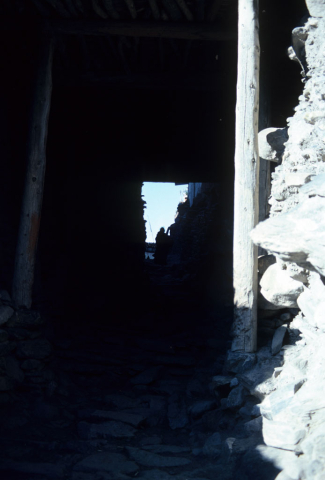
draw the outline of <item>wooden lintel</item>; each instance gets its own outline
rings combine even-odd
[[[237,33],[233,31],[224,29],[209,23],[199,23],[189,22],[185,23],[150,21],[120,21],[92,20],[69,20],[61,19],[59,20],[52,20],[43,24],[43,29],[56,34],[101,36],[112,35],[119,35],[137,37],[169,38],[195,40],[218,41],[230,41],[236,39]]]

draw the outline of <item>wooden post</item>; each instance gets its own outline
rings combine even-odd
[[[250,232],[258,222],[259,208],[259,163],[258,140],[259,92],[259,57],[260,53],[258,29],[258,0],[239,0],[238,25],[238,67],[236,117],[235,175],[234,228],[234,249],[233,264],[234,298],[233,351],[255,352],[257,342],[257,296],[258,292],[257,271],[257,248],[250,239]]]
[[[39,230],[46,162],[46,146],[52,87],[52,75],[53,43],[51,38],[41,38],[37,75],[35,82],[31,110],[27,151],[27,166],[24,191],[23,195],[21,216],[18,237],[14,271],[12,296],[15,306],[30,308],[32,301],[32,289],[33,285],[36,250]]]

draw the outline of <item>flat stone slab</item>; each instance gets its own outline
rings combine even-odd
[[[0,462],[0,471],[13,471],[18,472],[35,475],[43,475],[47,478],[61,478],[65,477],[65,471],[62,466],[48,463],[19,462],[14,461],[10,460],[5,460]],[[6,477],[2,477],[3,479]]]
[[[160,468],[165,467],[175,467],[187,465],[191,463],[190,459],[179,457],[173,457],[158,455],[158,454],[136,448],[132,447],[126,447],[127,451],[133,460],[135,460],[138,464],[149,467],[156,467]]]
[[[305,437],[306,431],[305,429],[299,426],[289,424],[285,424],[279,421],[269,421],[264,416],[263,421],[263,438],[266,445],[268,446],[291,451],[295,450],[295,446]]]
[[[232,389],[228,396],[227,401],[227,408],[232,409],[238,409],[243,406],[245,402],[245,398],[248,392],[246,390],[242,385],[238,385],[238,386]]]
[[[86,422],[79,422],[78,427],[78,432],[81,438],[87,439],[100,438],[131,438],[135,436],[136,430],[132,427],[121,422],[115,421],[110,421],[99,424],[93,424]]]
[[[251,370],[256,363],[256,356],[255,354],[239,352],[228,351],[227,354],[226,365],[225,367],[227,371],[235,373],[243,373]]]
[[[8,321],[12,316],[14,314],[14,310],[9,306],[0,306],[0,325],[2,325],[8,322]]]
[[[154,360],[154,361],[160,365],[174,365],[188,367],[195,366],[195,358],[191,357],[179,356],[171,356],[173,355],[167,356],[156,356]]]
[[[101,471],[118,474],[122,473],[131,475],[136,473],[139,469],[136,463],[127,459],[124,455],[117,453],[104,452],[102,453],[93,454],[85,458],[79,462],[74,466],[74,471],[83,471],[87,472],[92,471]]]
[[[192,417],[197,418],[201,416],[206,412],[210,411],[216,407],[216,401],[214,400],[200,400],[196,402],[190,407],[189,412],[190,413]]]
[[[206,478],[195,476],[190,475],[186,473],[178,475],[171,475],[166,472],[157,469],[153,469],[142,473],[138,478],[142,479],[143,480],[187,480],[191,479],[196,480],[207,480],[207,478]]]
[[[36,339],[34,340],[28,340],[20,342],[17,349],[17,356],[20,358],[24,358],[43,359],[49,357],[52,351],[52,347],[49,341],[45,339]]]
[[[174,430],[174,429],[183,428],[187,425],[189,421],[187,413],[187,408],[185,403],[179,395],[175,394],[169,398],[168,413],[168,419],[170,428]]]
[[[135,399],[129,397],[125,395],[117,394],[109,394],[105,396],[105,402],[110,406],[116,407],[120,409],[120,410],[134,408],[140,406],[143,402],[137,398]]]
[[[161,368],[159,367],[152,367],[140,373],[134,377],[132,378],[130,382],[135,385],[148,385],[152,383],[158,378]]]
[[[154,480],[152,479],[159,480],[175,480],[175,476],[170,475],[166,472],[156,469],[148,471],[142,473],[138,478],[145,480]]]
[[[109,419],[118,421],[129,424],[135,427],[137,427],[143,423],[146,417],[142,415],[138,414],[125,412],[121,411],[121,412],[101,410],[97,410],[91,413],[91,417],[99,418],[104,419]]]
[[[148,445],[143,447],[143,449],[148,450],[152,451],[151,452],[159,454],[164,453],[172,453],[176,454],[183,453],[187,453],[191,451],[191,448],[185,446],[169,445]]]
[[[202,452],[204,455],[211,456],[215,458],[219,455],[221,454],[222,448],[222,440],[221,436],[219,432],[215,432],[214,434],[207,439],[203,447]]]

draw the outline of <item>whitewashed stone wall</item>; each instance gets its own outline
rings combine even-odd
[[[257,226],[252,233],[253,241],[276,257],[276,263],[267,268],[261,280],[262,292],[275,307],[299,307],[299,313],[291,320],[289,315],[286,321],[276,329],[271,348],[266,347],[257,353],[255,367],[238,376],[239,380],[251,393],[261,400],[259,408],[262,415],[264,446],[258,447],[260,453],[266,460],[271,461],[281,470],[276,480],[325,480],[325,269],[325,0],[306,0],[311,16],[304,26],[293,31],[293,48],[289,52],[291,58],[295,56],[306,70],[303,93],[300,97],[294,116],[288,119],[288,137],[282,157],[282,164],[277,166],[273,175],[270,218]]]

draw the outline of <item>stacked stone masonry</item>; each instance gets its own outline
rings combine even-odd
[[[325,126],[325,4],[323,0],[308,0],[307,6],[311,15],[303,26],[293,30],[293,46],[289,51],[290,58],[298,60],[301,65],[304,87],[294,114],[288,121],[288,137],[280,156],[270,160],[279,161],[272,176],[272,185],[270,218],[258,225],[251,234],[253,242],[267,250],[270,261],[261,275],[260,323],[272,328],[277,327],[273,336],[272,345],[262,347],[253,359],[254,366],[243,373],[236,372],[239,382],[261,401],[258,407],[262,416],[264,446],[258,447],[260,455],[281,470],[276,480],[320,480],[325,478],[324,446],[325,442],[325,368],[325,284]],[[287,320],[281,323],[277,321],[281,318]],[[281,313],[281,309],[286,309],[286,314]],[[259,263],[263,268],[263,258]]]

